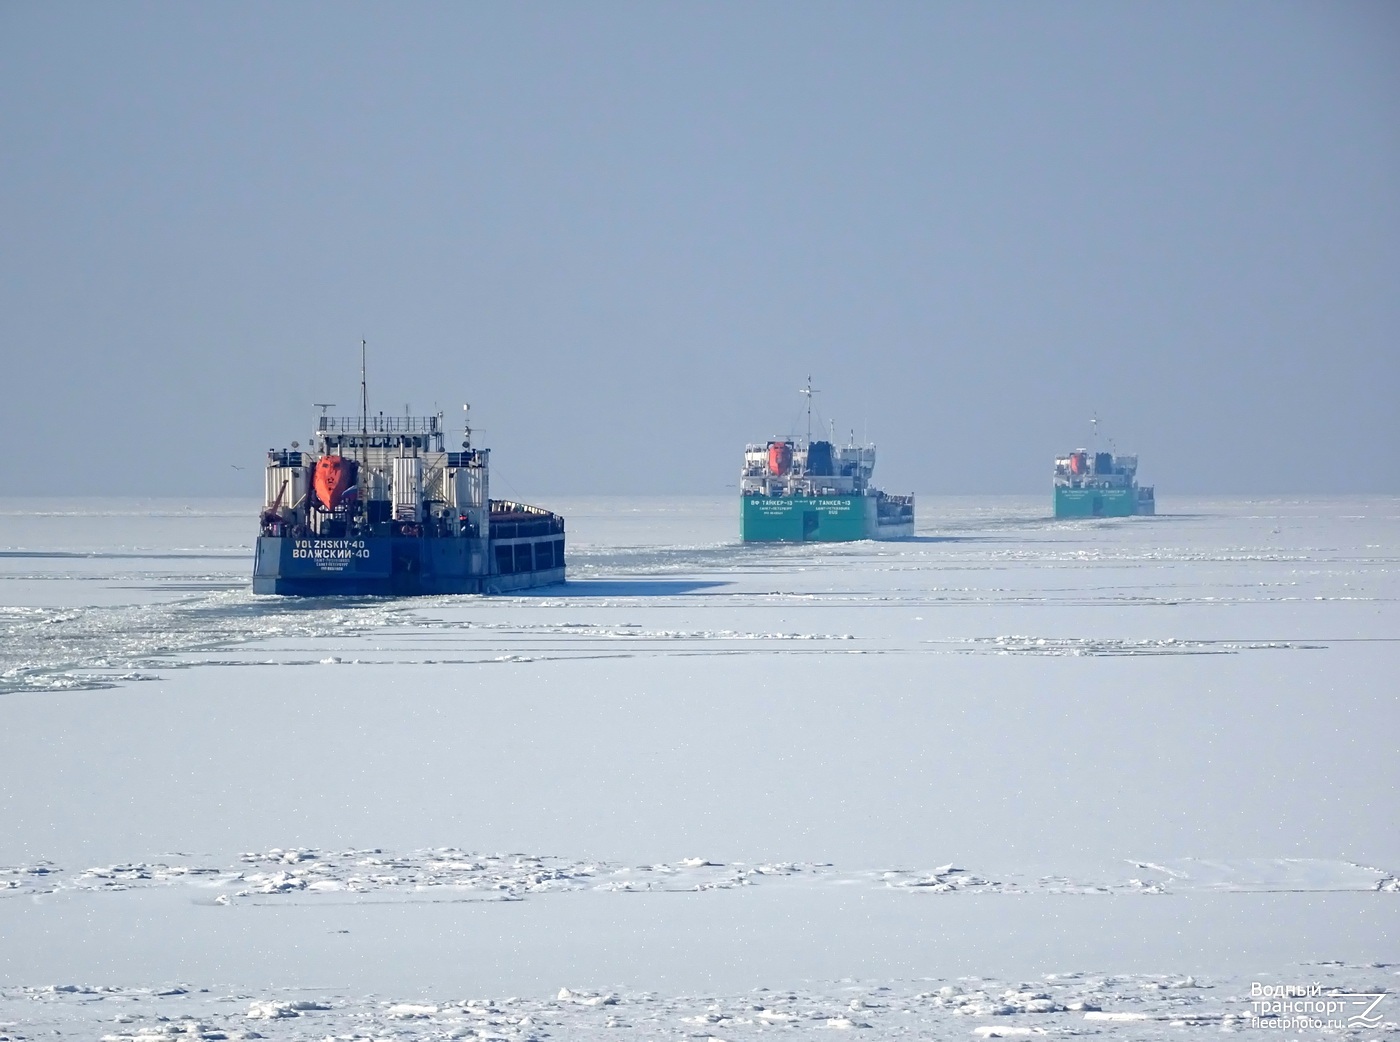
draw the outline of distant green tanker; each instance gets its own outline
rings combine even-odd
[[[1059,518],[1098,517],[1118,517],[1155,514],[1154,488],[1148,486],[1138,486],[1135,477],[1138,461],[1136,455],[1115,455],[1109,452],[1095,452],[1079,449],[1056,460],[1054,478],[1054,517]]]
[[[745,541],[818,541],[822,542],[904,538],[914,535],[914,497],[889,495],[870,485],[875,461],[875,445],[835,445],[832,441],[810,438],[810,403],[813,392],[809,381],[804,393],[809,403],[808,436],[780,438],[747,446],[741,478],[740,537]]]

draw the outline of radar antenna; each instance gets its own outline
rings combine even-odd
[[[327,411],[335,407],[335,403],[313,403],[317,408],[321,410],[321,416],[318,433],[324,438],[324,434],[326,429]]]

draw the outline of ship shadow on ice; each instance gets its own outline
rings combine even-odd
[[[731,585],[728,581],[675,579],[588,579],[584,580],[570,580],[561,585],[557,585],[516,595],[558,598],[619,597],[649,597],[683,595]]]

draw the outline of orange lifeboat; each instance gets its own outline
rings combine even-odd
[[[1077,475],[1086,473],[1087,469],[1087,454],[1084,452],[1075,452],[1070,455],[1070,472]]]
[[[357,462],[340,456],[322,456],[317,461],[314,468],[313,487],[318,501],[325,510],[333,511],[354,493],[357,474]]]
[[[792,462],[792,445],[788,442],[771,442],[768,447],[768,468],[771,474],[778,476],[786,475],[790,470]]]

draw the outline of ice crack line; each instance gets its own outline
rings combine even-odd
[[[1181,655],[1227,655],[1250,651],[1283,650],[1325,650],[1328,645],[1287,641],[1192,640],[1179,638],[1133,639],[1070,637],[1039,637],[1024,635],[1001,635],[990,637],[975,637],[959,639],[930,639],[921,642],[952,653],[974,654],[1068,656],[1106,656],[1115,657]]]

